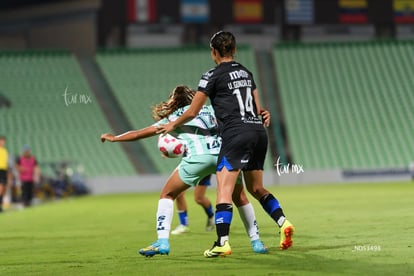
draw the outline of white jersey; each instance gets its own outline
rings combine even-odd
[[[209,105],[204,105],[196,117],[190,121],[170,132],[170,134],[184,141],[186,145],[186,150],[185,157],[196,155],[213,154],[218,155],[220,150],[221,142],[217,135],[217,122],[215,117],[213,108]],[[189,107],[189,105],[178,109],[168,116],[168,117],[161,120],[153,125],[156,126],[166,124],[170,121],[176,121]]]

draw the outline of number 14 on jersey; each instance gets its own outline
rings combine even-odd
[[[243,99],[241,89],[234,89],[233,91],[233,95],[235,95],[237,99],[239,105],[240,113],[241,117],[244,118],[246,113],[246,112],[250,114],[254,117],[256,116],[254,112],[253,99],[253,98],[250,87],[243,88],[246,90],[245,96],[245,100],[243,102]]]

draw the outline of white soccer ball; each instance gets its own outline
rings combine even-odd
[[[159,136],[158,141],[158,147],[163,156],[170,158],[176,158],[182,156],[185,151],[185,144],[180,140],[169,134],[163,134]]]

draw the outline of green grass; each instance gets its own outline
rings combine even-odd
[[[171,252],[169,256],[158,256],[147,258],[137,255],[136,250],[147,245],[156,239],[155,226],[155,216],[158,194],[136,194],[93,196],[59,201],[20,211],[6,212],[0,215],[0,275],[358,275],[414,275],[414,236],[413,201],[414,183],[400,183],[296,186],[292,187],[271,187],[272,192],[279,198],[289,219],[295,224],[296,231],[294,247],[286,251],[279,251],[275,225],[256,201],[252,201],[256,211],[262,239],[270,248],[270,253],[266,255],[253,254],[237,211],[234,212],[230,240],[234,254],[225,258],[209,259],[202,257],[202,252],[211,246],[216,234],[204,232],[205,218],[203,211],[191,198],[192,190],[186,195],[190,210],[189,217],[192,231],[188,235],[172,236],[170,240]],[[214,191],[210,190],[208,194],[211,199],[215,199]],[[173,227],[177,225],[177,218],[175,214]]]

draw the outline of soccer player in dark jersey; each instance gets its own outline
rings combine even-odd
[[[204,106],[200,113],[196,116],[194,120],[190,120],[185,126],[176,129],[175,136],[186,141],[187,152],[171,175],[162,189],[158,206],[156,220],[158,239],[145,248],[141,248],[138,252],[143,256],[150,257],[157,254],[164,255],[170,253],[169,237],[173,213],[173,202],[180,194],[191,186],[197,186],[202,178],[215,172],[216,165],[220,146],[220,139],[217,135],[217,123],[214,114],[214,109],[210,106]],[[101,141],[120,142],[135,141],[156,135],[160,125],[164,124],[169,121],[175,121],[189,107],[195,92],[188,87],[180,85],[176,87],[170,95],[169,100],[156,105],[153,109],[154,118],[157,117],[157,123],[139,130],[134,130],[115,136],[113,134],[107,133],[101,135]],[[235,187],[233,194],[235,204],[238,208],[239,212],[247,233],[251,241],[252,248],[255,253],[267,253],[268,249],[264,245],[260,239],[253,206],[249,201],[245,193],[242,183]]]
[[[204,256],[209,257],[225,256],[231,254],[231,248],[229,244],[229,234],[232,217],[232,194],[238,174],[243,171],[248,191],[259,201],[265,210],[273,219],[280,228],[280,249],[287,249],[292,246],[293,240],[294,227],[286,218],[278,201],[263,185],[263,167],[268,143],[267,134],[262,121],[261,116],[265,117],[269,115],[260,107],[257,88],[251,72],[241,64],[234,60],[236,49],[236,41],[234,35],[229,32],[220,31],[213,35],[210,41],[211,57],[217,66],[203,74],[190,107],[180,118],[161,127],[159,133],[166,133],[171,131],[195,117],[209,97],[214,109],[219,127],[219,134],[222,139],[222,145],[219,155],[216,174],[218,182],[215,220],[218,239],[212,247],[204,252]]]

